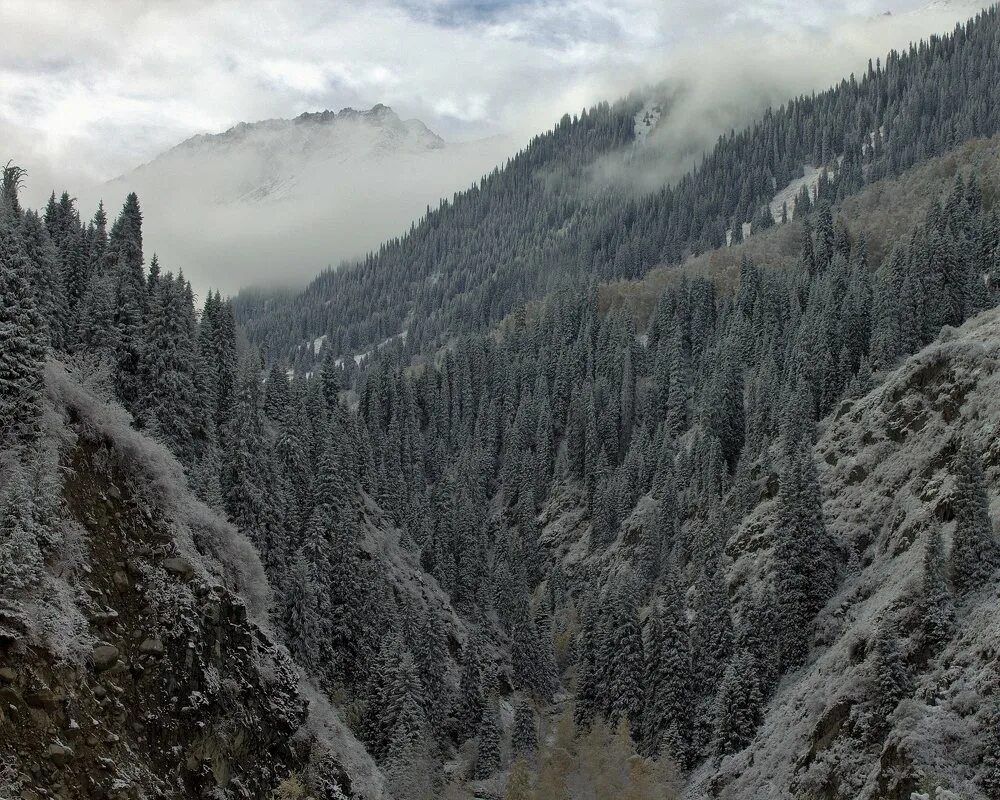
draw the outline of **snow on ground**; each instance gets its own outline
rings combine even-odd
[[[803,186],[807,187],[812,198],[819,183],[821,173],[825,171],[828,177],[832,177],[832,170],[828,168],[818,168],[807,165],[803,166],[804,173],[802,177],[794,179],[782,189],[777,192],[770,205],[771,213],[776,222],[781,222],[782,203],[787,203],[789,219],[793,219],[795,199]],[[838,166],[843,160],[842,155],[838,160]]]
[[[803,176],[793,180],[782,189],[777,192],[770,205],[771,212],[776,221],[780,221],[783,204],[787,203],[789,220],[793,217],[795,201],[803,186],[807,187],[812,197],[819,182],[821,170],[805,164]]]
[[[379,350],[383,349],[397,339],[405,342],[409,331],[404,329],[400,333],[387,338],[378,344],[377,347],[352,355],[356,365],[360,365],[363,359],[371,356]],[[333,362],[337,366],[343,366],[346,357],[339,357]]]
[[[884,625],[896,631],[906,652],[914,652],[916,619],[908,611],[922,576],[922,561],[929,532],[940,529],[947,549],[954,527],[946,515],[953,481],[951,459],[960,436],[968,440],[982,453],[994,520],[1000,515],[1000,448],[994,442],[1000,411],[992,399],[1000,389],[1000,312],[991,309],[954,331],[945,329],[940,340],[909,359],[865,398],[846,402],[821,425],[815,459],[824,489],[826,526],[838,544],[857,553],[856,563],[817,620],[816,643],[809,664],[784,679],[752,746],[722,762],[718,775],[697,775],[685,793],[686,800],[705,797],[704,779],[713,780],[713,795],[723,800],[747,797],[788,797],[794,784],[802,796],[833,796],[819,793],[823,786],[838,786],[837,797],[898,797],[880,786],[891,786],[902,776],[918,775],[922,792],[940,798],[939,787],[968,799],[981,797],[973,784],[982,730],[981,700],[997,691],[995,673],[991,664],[1000,626],[995,610],[997,583],[970,597],[959,609],[958,634],[914,676],[916,691],[892,714],[885,742],[865,740],[865,701],[872,689],[871,638]],[[767,577],[776,504],[766,500],[744,521],[726,548],[733,562],[729,577],[737,608]]]
[[[314,339],[312,346],[314,355],[318,355],[327,337],[325,334],[321,336]]]
[[[634,127],[635,145],[640,146],[643,144],[657,124],[662,114],[662,109],[659,103],[648,100],[640,111],[635,115],[634,122]]]

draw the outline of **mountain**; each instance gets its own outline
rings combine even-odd
[[[657,191],[638,194],[608,177],[620,173],[626,160],[636,160],[652,173],[668,154],[636,149],[636,123],[641,137],[655,104],[638,96],[596,107],[575,118],[567,115],[550,131],[537,137],[503,167],[424,218],[414,229],[390,240],[355,266],[321,273],[303,292],[279,297],[246,291],[237,297],[235,309],[252,340],[278,356],[309,367],[311,342],[325,335],[334,355],[362,352],[404,331],[415,352],[442,345],[453,335],[495,324],[522,304],[591,279],[602,281],[637,277],[652,267],[677,264],[727,243],[727,234],[756,222],[758,230],[772,223],[771,202],[789,186],[808,176],[835,201],[884,176],[896,175],[926,158],[946,152],[961,140],[1000,132],[997,62],[990,56],[998,19],[992,8],[947,36],[935,36],[889,56],[823,93],[791,99],[742,130],[722,136],[695,170]],[[663,102],[659,119],[670,116],[669,102]]]
[[[291,120],[277,119],[253,123],[241,123],[220,134],[195,135],[114,183],[153,184],[159,179],[182,181],[196,175],[211,202],[222,205],[240,203],[283,200],[306,191],[303,182],[314,185],[315,170],[342,169],[358,162],[382,162],[444,148],[446,143],[417,120],[402,121],[388,106],[377,105],[366,112],[347,108],[340,111],[306,112]]]
[[[995,440],[1000,417],[1000,131],[983,77],[998,74],[996,7],[950,33],[874,64],[863,78],[769,112],[752,128],[726,136],[695,172],[653,196],[593,182],[612,163],[651,157],[635,143],[635,122],[653,121],[653,101],[636,96],[565,120],[500,169],[353,268],[323,275],[301,298],[208,296],[199,310],[191,284],[143,252],[149,213],[132,194],[110,224],[102,208],[87,222],[67,192],[40,213],[21,207],[19,168],[7,165],[0,187],[0,718],[0,794],[162,794],[199,797],[575,800],[621,799],[992,800],[1000,795],[1000,680],[995,643],[1000,576],[1000,461]]]
[[[144,198],[149,220],[148,230],[164,263],[194,276],[202,293],[210,287],[235,290],[236,284],[219,285],[223,278],[244,285],[296,285],[325,267],[359,256],[402,228],[459,186],[467,186],[501,161],[514,148],[507,137],[448,144],[418,120],[402,120],[387,106],[377,105],[367,111],[343,110],[304,113],[293,119],[276,119],[236,125],[223,133],[196,135],[102,188],[117,195],[135,191]]]

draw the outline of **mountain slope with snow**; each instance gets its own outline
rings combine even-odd
[[[249,285],[292,285],[328,266],[360,256],[409,225],[431,205],[481,177],[515,149],[505,136],[465,143],[447,143],[418,120],[404,120],[383,104],[366,111],[350,109],[304,113],[297,117],[239,124],[222,133],[196,135],[104,187],[113,197],[136,190],[148,220],[147,239],[151,251],[158,252],[165,269],[184,270],[201,290],[216,286],[226,291]]]

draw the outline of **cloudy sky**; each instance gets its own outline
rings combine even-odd
[[[223,130],[236,121],[295,115],[306,110],[387,103],[404,116],[418,116],[447,139],[466,139],[503,131],[520,133],[544,128],[562,113],[661,77],[671,61],[711,58],[696,46],[729,39],[756,52],[766,48],[799,47],[804,40],[835,36],[844,22],[869,20],[890,10],[896,16],[927,8],[927,0],[850,0],[841,3],[812,0],[499,0],[285,0],[113,0],[85,5],[71,0],[0,0],[0,24],[6,43],[0,54],[0,133],[10,156],[35,168],[35,175],[113,177],[193,133]],[[962,16],[951,4],[938,2],[931,16],[944,19]],[[910,22],[899,29],[927,28]]]

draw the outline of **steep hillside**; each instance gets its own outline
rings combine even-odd
[[[983,465],[992,520],[1000,509],[1000,456],[996,436],[1000,420],[1000,312],[983,313],[906,361],[868,396],[843,403],[824,423],[815,449],[827,525],[838,546],[850,554],[847,576],[819,616],[814,646],[806,666],[784,679],[752,744],[742,753],[725,760],[709,781],[707,769],[692,784],[689,797],[792,796],[908,800],[915,791],[935,797],[940,787],[968,800],[990,797],[975,778],[985,774],[984,758],[997,746],[990,729],[996,725],[1000,670],[997,648],[1000,626],[996,612],[1000,586],[996,576],[954,600],[954,627],[941,643],[928,644],[927,570],[934,568],[931,537],[941,535],[945,551],[954,549],[956,476],[961,470],[960,447],[967,445]],[[743,600],[769,569],[780,569],[771,549],[776,514],[774,502],[765,500],[746,518],[727,544],[730,590]],[[887,697],[876,640],[885,633],[895,639],[905,680],[897,697]]]
[[[863,238],[868,247],[869,263],[877,269],[894,249],[905,242],[913,229],[926,214],[928,197],[945,197],[959,174],[974,175],[986,202],[992,204],[1000,191],[1000,137],[972,140],[891,178],[884,178],[832,205],[833,214],[855,240]],[[680,263],[656,266],[639,280],[611,282],[598,288],[603,307],[627,307],[642,321],[647,320],[664,290],[684,280],[707,279],[724,291],[738,286],[741,262],[746,258],[774,269],[793,270],[800,266],[804,228],[802,220],[792,220],[785,224],[768,229],[732,246],[713,249]]]
[[[46,369],[47,406],[41,444],[26,476],[7,453],[2,472],[5,516],[20,496],[20,514],[45,512],[36,535],[42,549],[33,549],[6,515],[4,548],[15,547],[17,572],[2,575],[4,591],[0,607],[0,795],[7,797],[266,797],[285,780],[308,782],[318,798],[382,798],[380,772],[325,702],[315,697],[311,711],[299,671],[266,622],[271,594],[257,555],[243,535],[190,495],[178,463],[159,445],[131,429],[131,420],[120,408],[99,399],[54,361]]]
[[[315,359],[311,342],[324,335],[332,356],[361,352],[406,330],[408,347],[419,353],[465,333],[482,331],[527,301],[585,282],[639,277],[658,263],[672,264],[726,244],[727,230],[761,229],[774,222],[765,212],[777,194],[807,173],[829,171],[829,179],[817,180],[817,197],[832,202],[855,193],[864,185],[901,172],[970,138],[996,135],[1000,125],[995,37],[1000,18],[994,6],[946,36],[929,38],[818,95],[792,99],[743,130],[723,135],[697,168],[674,184],[644,195],[594,180],[597,161],[625,161],[635,140],[636,120],[644,131],[644,98],[635,97],[562,120],[506,164],[355,265],[322,274],[299,295],[274,297],[250,291],[236,299],[236,312],[252,340],[275,358],[309,368]]]

